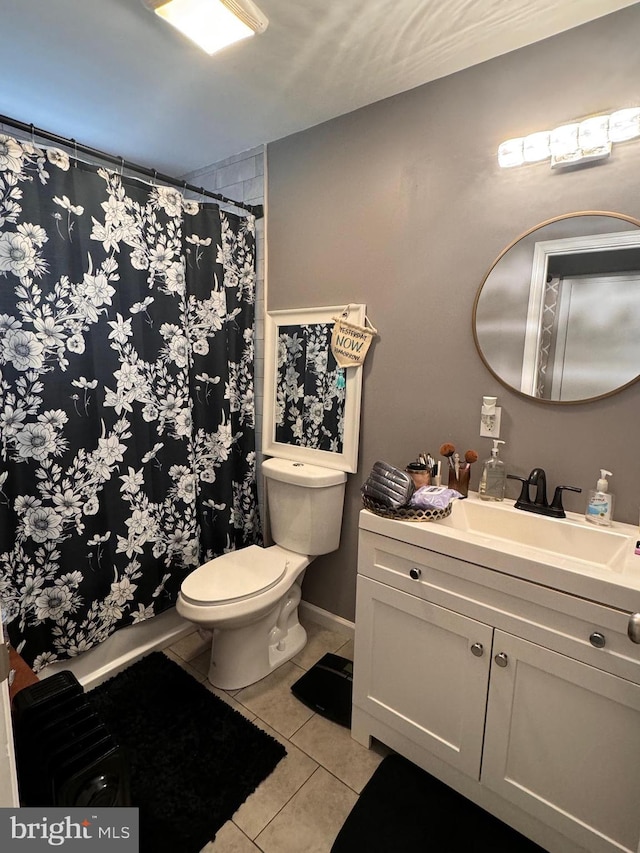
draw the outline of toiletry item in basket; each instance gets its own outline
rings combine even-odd
[[[450,488],[434,486],[423,486],[415,491],[411,498],[410,505],[415,508],[424,509],[446,509],[452,500],[464,497],[460,492]]]
[[[431,481],[431,473],[429,468],[426,463],[416,462],[407,464],[405,471],[411,476],[416,489],[424,485],[430,485]]]
[[[506,468],[499,456],[499,444],[503,444],[506,442],[494,438],[493,443],[494,447],[491,451],[491,457],[484,462],[479,487],[479,495],[482,500],[502,501],[505,495],[506,477]]]
[[[415,488],[413,480],[409,474],[382,461],[376,461],[366,481],[361,488],[361,492],[364,497],[390,508],[398,508],[407,504]]]
[[[595,489],[589,491],[585,517],[587,521],[602,526],[610,526],[612,522],[614,499],[614,495],[609,493],[607,476],[613,476],[612,472],[602,469]]]

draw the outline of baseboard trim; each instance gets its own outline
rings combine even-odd
[[[139,623],[121,628],[100,644],[78,656],[53,663],[41,670],[38,674],[39,679],[46,678],[64,669],[71,670],[85,690],[91,689],[124,669],[151,651],[160,650],[176,642],[184,636],[194,631],[194,625],[181,618],[173,607],[160,614]]]
[[[348,634],[351,640],[355,635],[355,624],[339,616],[303,600],[299,606],[303,614],[308,615],[309,619],[330,630],[336,630]]]

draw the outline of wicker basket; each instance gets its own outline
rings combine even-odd
[[[409,506],[405,506],[393,509],[382,504],[378,503],[363,495],[362,498],[364,507],[375,514],[385,518],[404,521],[421,522],[431,521],[443,519],[449,516],[452,511],[452,502],[445,509],[423,509]]]

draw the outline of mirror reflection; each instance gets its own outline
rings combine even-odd
[[[522,394],[547,402],[568,403],[597,399],[618,391],[640,378],[640,221],[621,214],[591,211],[561,216],[537,225],[505,248],[490,269],[477,294],[473,314],[474,339],[483,362],[499,381]]]

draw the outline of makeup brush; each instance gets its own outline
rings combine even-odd
[[[444,443],[440,448],[440,454],[448,459],[449,465],[452,469],[454,466],[453,456],[455,452],[455,445],[448,443]]]

